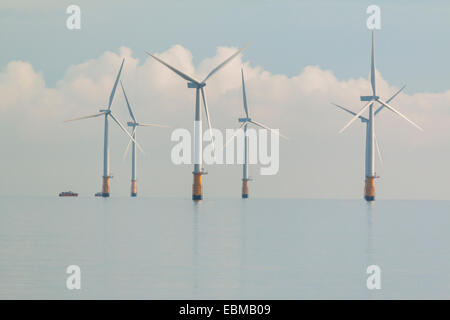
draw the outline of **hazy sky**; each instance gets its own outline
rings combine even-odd
[[[450,90],[448,81],[450,45],[450,3],[446,1],[245,1],[95,1],[3,1],[0,5],[0,39],[3,44],[0,59],[0,104],[1,138],[0,195],[52,195],[69,188],[88,196],[101,189],[103,120],[93,119],[66,124],[62,120],[95,112],[106,103],[122,56],[126,58],[122,79],[139,120],[192,129],[194,90],[186,88],[186,83],[147,57],[145,51],[155,52],[178,67],[200,77],[245,43],[254,41],[249,48],[208,83],[207,91],[213,126],[221,129],[237,127],[237,117],[242,115],[240,67],[245,66],[249,107],[254,118],[282,131],[291,140],[281,141],[280,173],[276,176],[259,176],[257,166],[249,169],[255,181],[250,183],[250,195],[257,197],[362,198],[364,177],[364,128],[358,121],[345,133],[337,134],[349,119],[348,115],[332,106],[331,101],[347,105],[355,110],[360,107],[359,96],[369,94],[370,33],[366,27],[366,7],[372,3],[381,7],[382,30],[376,32],[377,87],[380,95],[386,99],[405,83],[408,87],[392,104],[426,130],[420,132],[386,109],[377,119],[376,129],[384,160],[382,167],[377,159],[377,198],[450,199],[448,183],[450,179]],[[173,196],[191,198],[192,166],[174,166],[170,160],[170,129],[140,128],[139,140],[147,153],[138,155],[138,193],[145,196]],[[209,173],[204,180],[205,196],[240,196],[241,166],[207,166]],[[112,196],[129,195],[130,161],[121,159],[128,139],[114,126],[111,130],[111,169],[114,175],[111,185]],[[67,30],[65,10],[69,4],[79,4],[82,14],[82,30]],[[129,119],[122,97],[118,92],[113,108],[124,122]]]

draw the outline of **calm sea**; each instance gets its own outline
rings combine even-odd
[[[372,207],[362,200],[242,199],[208,199],[196,205],[190,199],[114,198],[109,199],[89,198],[2,197],[0,201],[0,298],[117,299],[274,299],[345,298],[368,299],[450,298],[450,201],[377,201]],[[81,269],[81,290],[67,290],[66,284],[68,265],[78,265]],[[366,285],[368,265],[378,265],[381,270],[381,290],[368,290]]]

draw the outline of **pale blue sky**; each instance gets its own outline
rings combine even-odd
[[[286,0],[278,1],[202,1],[95,1],[60,1],[46,0],[39,7],[32,1],[7,1],[0,9],[0,39],[3,44],[0,59],[0,67],[4,67],[9,61],[19,59],[31,62],[36,69],[44,72],[45,79],[51,84],[61,78],[67,67],[98,56],[107,50],[116,51],[121,45],[133,48],[135,56],[144,59],[144,50],[160,52],[175,44],[181,44],[193,53],[195,62],[214,55],[217,45],[240,46],[252,39],[253,44],[248,51],[252,64],[259,65],[270,72],[296,76],[306,65],[318,65],[324,69],[332,69],[338,78],[366,77],[369,71],[360,67],[368,60],[365,8],[372,3],[381,7],[383,35],[377,38],[377,57],[377,65],[389,81],[397,86],[408,82],[408,92],[442,91],[448,88],[447,83],[450,66],[447,62],[450,51],[449,31],[450,27],[450,1],[305,1]],[[72,3],[80,5],[82,12],[82,31],[70,31],[65,28],[66,6]]]

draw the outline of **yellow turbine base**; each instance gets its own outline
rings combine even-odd
[[[248,198],[248,179],[243,179],[242,188],[242,198]]]
[[[131,183],[131,196],[135,197],[137,194],[137,182],[136,180],[132,180]]]
[[[194,171],[193,176],[193,180],[192,199],[195,200],[202,200],[202,173],[195,173]]]
[[[374,201],[375,199],[375,177],[366,177],[365,184],[364,196],[367,201]]]
[[[104,197],[108,197],[110,192],[110,184],[109,182],[110,178],[108,177],[103,177],[102,190],[102,194]]]

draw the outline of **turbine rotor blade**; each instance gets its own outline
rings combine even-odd
[[[258,126],[262,128],[266,129],[272,132],[277,133],[267,126],[255,121],[251,120],[249,121],[248,122]],[[288,138],[280,133],[278,131],[278,135],[283,138],[287,140],[288,140]]]
[[[379,145],[377,138],[375,133],[374,132],[374,137],[377,150],[378,155],[380,160],[380,162],[383,166],[383,161]]]
[[[172,66],[162,60],[154,55],[148,52],[146,52],[148,55],[152,57],[159,62],[164,65],[178,75],[184,79],[188,81],[196,83],[198,85],[202,84],[197,80],[190,76],[184,73]]]
[[[223,62],[220,64],[209,73],[202,82],[204,82],[209,79],[209,78],[219,70],[222,68],[238,55],[240,53],[244,50],[249,46],[250,46],[251,42],[247,43],[247,44],[232,55]]]
[[[406,85],[405,85],[397,91],[394,95],[389,98],[386,102],[389,103],[406,87]],[[377,114],[385,107],[383,105],[381,106],[376,110],[374,114],[376,115]]]
[[[134,143],[135,141],[136,146],[143,152],[144,152],[143,150],[137,142],[130,134],[121,123],[114,115],[115,114],[110,113],[109,114],[111,117],[119,126],[128,136]]]
[[[371,83],[373,94],[374,97],[376,95],[375,78],[375,62],[374,43],[374,32],[372,29],[372,41],[371,60]]]
[[[108,110],[110,110],[112,104],[116,89],[121,73],[125,59],[126,58],[123,58],[122,63],[120,67],[119,71],[116,77],[116,78],[112,91],[110,95],[108,106]]]
[[[202,86],[201,91],[201,93],[204,106],[205,112],[207,118],[209,129],[209,131],[211,139],[213,145],[214,155],[214,159],[215,157],[215,152],[216,154],[215,148],[215,144],[214,139],[212,133],[211,121],[210,120],[209,113],[206,101],[205,92],[204,94],[204,89]]]
[[[405,85],[399,89],[394,95],[389,98],[386,102],[389,103],[406,87],[406,85]]]
[[[63,122],[68,122],[80,120],[85,119],[97,117],[105,114],[105,112],[102,112],[97,114],[85,116],[72,119],[66,120]]]
[[[128,142],[128,143],[123,155],[123,159],[125,159],[126,156],[131,145],[132,140],[130,139]],[[136,127],[134,127],[134,128],[131,135],[134,136],[135,130],[136,132]]]
[[[171,126],[158,124],[148,123],[139,123],[136,125],[141,126],[150,126],[157,127],[168,128],[172,128]]]
[[[122,87],[123,94],[125,98],[129,113],[133,121],[136,122],[136,120],[134,116],[133,112],[129,103],[129,101],[126,94],[125,90],[123,86],[122,81],[120,81],[121,89]]]
[[[243,102],[245,113],[247,118],[249,118],[249,116],[247,102],[246,94],[245,85],[244,77],[243,68],[241,68],[242,82],[243,101]]]
[[[355,120],[359,118],[362,114],[369,106],[375,100],[370,100],[372,101],[368,101],[360,110],[343,128],[338,132],[341,133],[347,129]]]
[[[332,104],[345,111],[355,116],[356,116],[356,113],[351,110],[337,104],[333,103]],[[360,115],[359,118],[364,121],[368,121],[368,119]]]
[[[423,131],[423,129],[415,123],[414,122],[410,120],[405,116],[394,108],[387,103],[382,101],[382,100],[379,99],[375,100],[382,104],[387,108],[390,109],[390,110],[403,118],[411,124],[420,130]]]
[[[236,130],[235,130],[233,134],[228,140],[225,144],[222,149],[225,149],[231,141],[232,141],[239,131],[240,130],[241,130],[244,125],[248,123],[248,121],[243,122]]]

